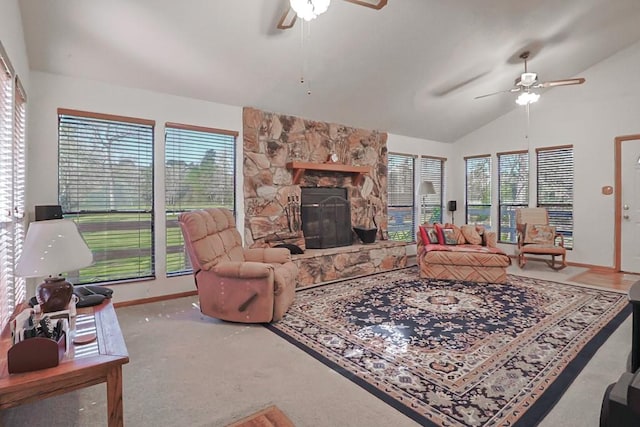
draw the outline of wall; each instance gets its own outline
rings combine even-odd
[[[527,131],[525,109],[518,108],[455,142],[455,160],[452,171],[459,179],[454,182],[456,194],[464,195],[464,155],[493,154],[493,208],[492,217],[494,225],[497,218],[497,183],[496,152],[529,148],[531,161],[530,204],[535,206],[535,175],[535,148],[570,144],[574,145],[574,249],[568,252],[568,261],[593,265],[610,267],[614,266],[614,197],[601,195],[601,186],[614,185],[614,140],[616,136],[640,133],[640,81],[637,77],[640,73],[640,42],[579,74],[587,79],[585,85],[556,88],[543,93],[540,101],[531,106],[529,138],[525,138]],[[513,245],[502,245],[509,254],[513,252]]]
[[[22,22],[17,0],[8,0],[2,2],[0,6],[0,39],[15,71],[19,77],[29,97],[29,69],[26,48],[23,33]]]
[[[242,165],[242,108],[105,84],[100,82],[66,77],[40,72],[31,72],[31,89],[29,94],[27,186],[27,206],[32,219],[35,204],[57,204],[57,107],[156,120],[155,134],[154,169],[156,185],[154,194],[156,218],[155,236],[156,242],[156,280],[116,285],[114,294],[115,302],[145,298],[194,290],[192,275],[168,278],[165,274],[165,232],[163,223],[164,199],[164,123],[168,121],[238,131],[237,165]],[[241,193],[235,196],[239,223],[243,220],[244,202]],[[241,167],[238,167],[236,182],[240,189],[243,185]]]

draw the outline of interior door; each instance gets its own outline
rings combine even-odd
[[[621,270],[627,272],[636,273],[640,273],[640,154],[640,140],[630,140],[624,142],[621,147],[621,176],[622,180],[621,195]]]

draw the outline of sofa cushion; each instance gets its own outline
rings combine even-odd
[[[482,238],[476,229],[475,225],[464,225],[460,228],[462,233],[468,243],[474,245],[482,245]]]
[[[505,267],[511,264],[511,259],[504,252],[497,248],[493,248],[476,245],[458,245],[454,246],[440,245],[431,245],[422,259],[423,262],[434,264],[475,266],[479,267],[486,266],[496,266]]]
[[[436,245],[440,243],[438,240],[438,235],[434,226],[425,223],[425,224],[418,226],[418,228],[420,235],[420,239],[423,245],[436,244]]]
[[[444,240],[446,245],[456,245],[458,244],[458,240],[454,229],[452,228],[443,228],[442,233],[443,231]]]
[[[438,236],[434,226],[426,224],[419,226],[419,230],[421,239],[423,245],[434,244],[439,244]]]
[[[465,244],[467,243],[465,238],[461,231],[460,227],[454,224],[448,223],[447,222],[444,226],[446,230],[448,228],[453,229],[457,243],[458,244]]]
[[[438,244],[443,245],[445,244],[445,241],[443,231],[443,227],[441,224],[435,223],[434,226],[438,239]]]
[[[555,228],[554,226],[535,224],[526,224],[525,228],[524,243],[527,244],[540,244],[553,245],[555,237]]]
[[[497,233],[493,232],[489,232],[485,231],[482,235],[482,245],[484,246],[493,247],[497,247]]]
[[[427,227],[423,225],[420,225],[419,228],[420,237],[423,244],[425,245],[429,243],[430,243],[427,233]]]

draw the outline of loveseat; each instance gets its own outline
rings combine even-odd
[[[469,225],[459,227],[453,224],[427,224],[420,226],[417,238],[417,261],[421,277],[426,278],[498,283],[506,283],[506,269],[511,263],[510,257],[497,247],[497,237],[495,232],[485,231],[482,227]]]

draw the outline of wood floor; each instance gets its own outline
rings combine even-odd
[[[591,269],[570,278],[570,281],[603,288],[621,291],[628,291],[632,284],[639,280],[640,280],[640,275],[620,272],[614,272]]]

